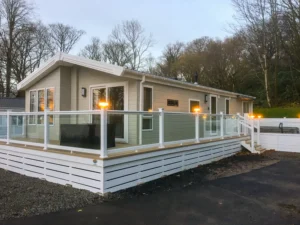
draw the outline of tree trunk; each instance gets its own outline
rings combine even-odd
[[[8,50],[7,55],[6,70],[6,95],[4,96],[9,97],[10,97],[11,89],[10,91],[11,87],[11,69],[12,67],[11,62],[12,64],[10,50]]]

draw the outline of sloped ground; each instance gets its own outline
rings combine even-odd
[[[300,159],[298,154],[277,153],[273,152],[262,155],[252,155],[247,153],[243,153],[217,162],[170,176],[133,188],[111,194],[105,197],[101,197],[96,194],[51,183],[41,180],[27,177],[10,172],[0,170],[0,219],[5,220],[18,217],[38,215],[53,212],[62,211],[73,208],[78,211],[70,211],[65,213],[74,212],[80,213],[83,206],[98,204],[92,207],[105,207],[111,204],[115,205],[124,204],[141,199],[147,198],[144,203],[147,204],[149,199],[156,199],[160,196],[168,196],[168,192],[173,196],[175,192],[179,195],[192,188],[193,189],[206,184],[211,180],[243,173],[256,169],[274,164],[282,160],[284,161],[291,160]],[[285,210],[294,211],[298,210],[297,206],[289,203],[281,202],[279,207]],[[21,220],[11,220],[11,224],[23,224],[23,219]],[[115,212],[120,213],[124,209],[120,209]],[[38,224],[44,224],[40,220]],[[103,208],[99,211],[96,212],[103,212]],[[9,224],[7,221],[2,224]],[[51,213],[49,216],[56,215]],[[31,221],[29,224],[35,224]]]

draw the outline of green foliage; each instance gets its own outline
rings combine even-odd
[[[262,115],[263,118],[284,118],[282,117],[291,118],[299,118],[300,116],[300,107],[298,104],[298,107],[280,108],[254,108],[254,114]]]

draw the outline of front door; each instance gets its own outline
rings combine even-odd
[[[124,110],[124,86],[114,86],[112,87],[100,87],[92,88],[92,95],[93,93],[92,100],[92,109],[94,110],[98,110],[100,109],[99,104],[99,102],[103,101],[108,102],[109,106],[108,105],[108,110]],[[121,141],[124,141],[125,137],[124,130],[125,130],[124,115],[122,114],[117,114],[109,113],[108,116],[108,123],[110,124],[114,124],[115,126],[115,138]],[[93,124],[94,123],[100,124],[100,117],[97,115],[93,115],[92,120]]]
[[[217,97],[215,96],[211,96],[210,106],[211,120],[211,133],[214,134],[217,132],[217,115],[216,117],[217,111]]]

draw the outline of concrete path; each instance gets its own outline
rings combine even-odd
[[[1,225],[54,225],[69,225],[67,224],[80,225],[144,225],[148,224],[159,225],[195,225],[203,224],[207,225],[214,224],[239,225],[256,224],[285,225],[300,224],[300,160],[287,159],[268,167],[267,167],[244,174],[226,178],[219,179],[214,181],[189,186],[180,190],[165,192],[161,192],[136,198],[104,203],[100,205],[83,208],[82,211],[75,210],[45,215],[0,222]]]

